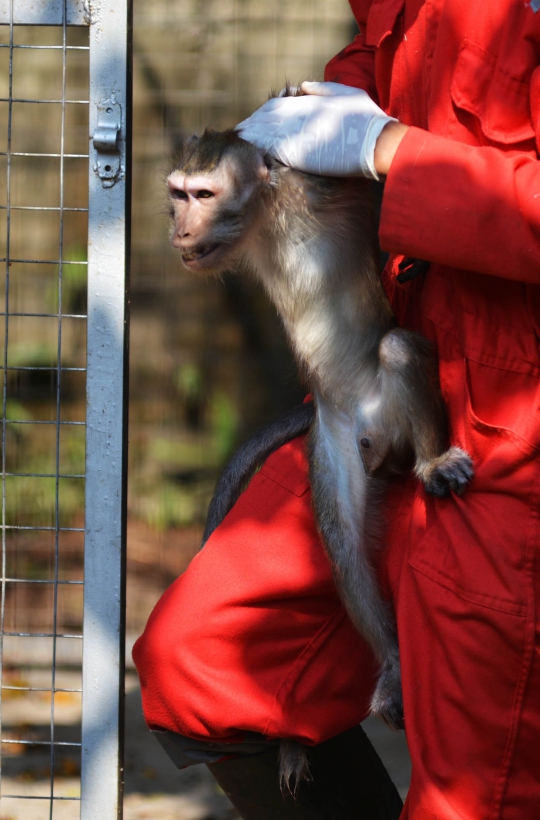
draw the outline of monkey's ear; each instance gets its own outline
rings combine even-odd
[[[261,158],[261,162],[258,164],[257,173],[260,179],[265,182],[270,182],[270,169],[264,161],[262,156]]]
[[[270,182],[270,168],[266,158],[269,156],[259,149],[256,149],[255,159],[256,165],[256,172],[257,176],[261,181],[266,182]]]
[[[278,169],[280,165],[274,157],[267,153],[261,153],[261,162],[258,169],[259,178],[271,185],[276,185],[278,180]]]

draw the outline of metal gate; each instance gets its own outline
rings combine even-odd
[[[2,397],[2,443],[0,653],[2,696],[0,820],[51,819],[111,820],[121,816],[125,509],[126,285],[129,221],[130,13],[126,0],[0,0],[0,263],[4,280],[0,285],[0,366]]]

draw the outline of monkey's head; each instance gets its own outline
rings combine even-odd
[[[242,247],[261,213],[261,204],[266,192],[272,189],[272,162],[255,146],[244,140],[234,131],[217,132],[208,130],[200,137],[191,137],[182,144],[173,159],[173,169],[168,177],[169,201],[172,224],[171,242],[181,253],[184,266],[193,271],[218,274],[229,268],[241,254]]]

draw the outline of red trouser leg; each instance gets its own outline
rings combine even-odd
[[[540,576],[540,464],[538,448],[509,430],[488,425],[477,418],[466,396],[459,414],[454,414],[454,434],[475,460],[476,472],[472,485],[463,498],[433,499],[417,486],[412,504],[406,553],[398,563],[392,560],[395,544],[391,543],[388,564],[397,618],[402,667],[406,732],[412,760],[412,781],[404,816],[410,820],[537,820],[540,816],[540,672],[538,639]]]
[[[271,737],[291,736],[310,743],[319,743],[355,725],[366,716],[375,675],[371,652],[353,629],[336,595],[329,567],[313,522],[303,439],[294,440],[270,457],[225,520],[185,572],[162,596],[133,652],[141,680],[144,710],[148,724],[197,738],[236,738],[244,731],[255,731]]]
[[[538,585],[540,470],[536,451],[514,440],[482,441],[478,430],[466,444],[478,464],[474,485],[462,499],[433,500],[413,481],[397,486],[387,501],[388,546],[381,572],[384,588],[391,590],[396,609],[402,661],[406,728],[413,765],[412,784],[403,816],[411,820],[538,820],[540,809],[540,668],[535,626]],[[158,603],[133,653],[141,679],[147,723],[196,738],[240,738],[243,731],[255,731],[273,737],[288,736],[318,744],[364,718],[375,676],[370,652],[350,625],[338,601],[311,513],[303,440],[298,438],[272,456],[185,574],[175,582]]]

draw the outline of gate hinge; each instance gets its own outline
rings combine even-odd
[[[97,125],[93,137],[93,145],[97,155],[97,160],[94,165],[94,170],[101,180],[103,187],[112,187],[123,175],[123,169],[121,165],[121,156],[119,142],[122,123],[122,112],[120,104],[111,99],[98,102]]]

